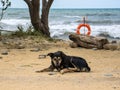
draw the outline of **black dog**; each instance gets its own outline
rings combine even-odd
[[[51,57],[51,65],[47,68],[44,69],[40,71],[35,71],[38,72],[45,72],[54,71],[54,69],[58,69],[56,70],[62,73],[62,74],[68,72],[84,72],[82,71],[89,72],[90,70],[90,68],[87,63],[86,60],[80,57],[73,56],[69,56],[65,55],[62,51],[59,51],[54,53],[50,53],[47,55]]]

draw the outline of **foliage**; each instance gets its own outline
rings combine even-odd
[[[49,42],[53,42],[57,41],[53,39],[49,37],[48,37],[42,33],[34,29],[33,26],[30,25],[27,29],[23,28],[23,26],[19,25],[17,26],[18,30],[6,35],[6,37],[13,38],[17,37],[20,38],[26,38],[31,37],[33,39],[39,39],[39,41],[44,40],[51,41]]]
[[[2,8],[1,16],[0,17],[0,22],[2,20],[4,13],[4,12],[7,8],[11,6],[11,2],[8,0],[1,0]]]
[[[11,34],[14,36],[20,37],[33,36],[39,36],[43,37],[45,36],[41,34],[43,33],[38,32],[40,31],[34,30],[34,29],[31,25],[26,29],[24,29],[22,25],[18,25],[17,28],[19,29]]]
[[[1,21],[4,15],[5,10],[7,10],[7,8],[11,6],[11,2],[8,0],[2,0],[0,1],[2,5],[2,10],[1,8],[2,12],[1,10],[0,21]],[[0,28],[2,28],[1,25]]]

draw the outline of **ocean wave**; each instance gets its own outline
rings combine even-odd
[[[31,18],[28,16],[22,16],[18,18],[21,19],[27,19],[27,20]]]
[[[70,16],[66,15],[63,17],[68,18],[77,18],[82,19],[82,17],[80,16]]]
[[[118,14],[110,13],[87,13],[86,16],[116,16]]]
[[[65,22],[62,23],[64,24],[69,24],[73,23],[69,21],[65,21]]]
[[[51,23],[50,24],[50,29],[51,37],[60,37],[66,35],[64,36],[68,36],[70,32],[71,33],[75,33],[76,31],[76,29],[79,23],[68,22],[67,21],[65,25],[65,22],[61,22],[55,23],[57,22],[53,22]],[[91,27],[92,33],[91,35],[96,36],[100,33],[103,32],[108,32],[110,35],[111,36],[115,38],[118,37],[120,38],[120,31],[119,33],[120,27],[120,23],[119,25],[115,24],[116,25],[112,24],[114,25],[103,25],[97,24],[98,25],[90,24],[94,22],[95,23],[97,22],[93,21],[92,21],[90,22],[89,23]],[[30,26],[30,20],[24,19],[11,19],[7,20],[2,20],[1,23],[1,27],[2,25],[4,29],[7,30],[12,30],[10,29],[14,30],[17,30],[17,26],[19,25],[23,25],[24,28],[28,26],[29,24]],[[104,22],[100,22],[98,23],[102,23]]]
[[[20,19],[3,19],[0,23],[1,26],[3,30],[5,30],[14,31],[18,29],[17,26],[20,25],[25,29],[30,25],[31,25],[30,20]]]
[[[108,25],[109,24],[110,25],[115,24],[119,25],[120,24],[120,20],[86,20],[86,24],[87,23],[94,25]],[[79,20],[75,21],[75,23],[83,23],[83,21],[82,20]]]
[[[7,13],[7,15],[9,15],[14,16],[12,15],[16,16],[14,15],[19,15],[19,13],[15,13],[17,12],[13,13]]]
[[[90,25],[91,27],[91,32],[92,30],[91,35],[96,36],[102,32],[108,32],[110,35],[111,36],[115,38],[120,38],[120,34],[119,29],[120,29],[120,25],[100,25],[102,26],[96,25]],[[60,37],[66,35],[64,36],[68,36],[70,32],[71,33],[76,33],[77,24],[76,26],[76,24],[73,24],[69,25],[56,25],[50,26],[51,37]]]
[[[1,22],[1,23],[9,25],[25,25],[30,23],[30,20],[26,19],[27,20],[23,19],[3,19]]]

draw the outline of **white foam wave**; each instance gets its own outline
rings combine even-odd
[[[82,17],[80,16],[65,16],[63,17],[70,18],[77,18],[82,19]]]
[[[65,25],[63,24],[61,25],[54,25],[50,26],[51,37],[63,35],[67,32],[75,32],[76,28],[77,25],[71,25],[73,24],[69,25]]]
[[[31,20],[19,19],[3,19],[1,22],[8,25],[24,25],[31,22],[29,21]]]
[[[22,26],[25,30],[30,24],[30,20],[22,19],[3,19],[1,22],[2,29],[5,30],[13,31],[17,30],[17,26],[19,25],[23,25]]]
[[[75,33],[76,31],[76,29],[78,25],[76,23],[64,24],[62,21],[58,22],[54,22],[52,21],[50,25],[50,29],[51,37],[56,37],[57,35],[57,37],[65,35],[65,33],[69,33],[70,32]],[[91,35],[95,36],[102,32],[108,32],[109,35],[115,38],[118,37],[120,38],[120,25],[91,25],[91,31],[92,29]],[[30,20],[26,19],[4,19],[0,22],[3,24],[1,24],[5,30],[9,30],[13,29],[11,30],[16,30],[18,25],[23,25],[24,28],[27,28],[28,25],[30,25]]]
[[[91,25],[91,35],[96,36],[100,33],[103,32],[108,32],[109,35],[115,38],[118,37],[120,38],[120,25],[108,25],[104,26],[106,25],[102,26],[96,26],[92,25],[94,26]],[[77,25],[76,24],[72,24],[68,25],[60,24],[62,25],[54,25],[50,26],[51,37],[53,37],[58,36],[58,37],[65,34],[67,32],[71,32],[75,33],[76,31]],[[84,32],[80,32],[83,33],[84,35]]]
[[[120,25],[108,25],[106,26],[91,26],[92,31],[92,35],[96,36],[97,35],[102,32],[106,32],[111,36],[115,38],[119,37],[120,39]]]

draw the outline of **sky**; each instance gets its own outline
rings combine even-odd
[[[54,0],[54,1],[51,8],[120,8],[120,0]],[[11,8],[27,8],[27,6],[24,1],[25,0],[11,0],[12,4]]]

